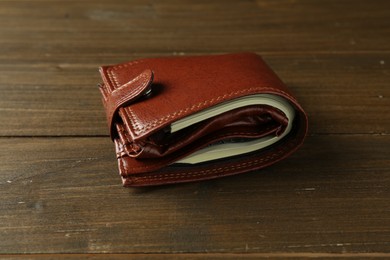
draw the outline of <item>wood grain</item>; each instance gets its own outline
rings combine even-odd
[[[240,1],[223,1],[223,9],[220,1],[188,1],[184,4],[174,1],[154,2],[134,1],[130,4],[124,4],[120,1],[72,1],[62,2],[34,1],[1,1],[0,6],[0,67],[0,116],[3,122],[0,126],[0,136],[23,136],[108,135],[99,94],[95,86],[100,80],[97,69],[100,65],[152,56],[183,55],[248,51],[255,51],[264,56],[275,70],[296,94],[310,115],[312,133],[388,133],[390,119],[386,109],[390,106],[388,83],[389,79],[390,23],[387,1],[377,1],[370,3],[351,1],[328,1],[320,4],[309,1]]]
[[[14,56],[25,57],[31,60],[31,56],[42,55],[43,59],[74,57],[82,59],[99,56],[125,56],[134,53],[210,52],[259,51],[279,52],[312,51],[328,52],[341,51],[389,51],[390,27],[388,4],[386,0],[369,1],[339,0],[313,2],[309,0],[291,1],[287,0],[271,1],[188,1],[132,1],[128,3],[119,0],[109,1],[97,0],[77,1],[23,1],[0,1],[0,20],[2,27],[2,37],[0,42],[7,52],[6,58]]]
[[[231,253],[202,253],[190,254],[186,253],[164,254],[145,254],[139,253],[129,254],[125,253],[115,254],[104,253],[96,254],[71,254],[16,254],[0,255],[1,259],[51,259],[55,260],[60,259],[60,260],[67,259],[111,259],[117,260],[130,259],[142,259],[140,260],[149,259],[184,259],[188,260],[199,259],[233,259],[237,260],[246,259],[260,259],[264,258],[271,259],[282,259],[286,258],[291,259],[316,258],[324,259],[329,258],[362,258],[366,259],[381,258],[389,258],[390,254],[384,253],[247,253],[243,254]]]
[[[265,55],[264,58],[292,90],[308,113],[310,122],[310,132],[318,134],[350,133],[359,134],[388,134],[390,127],[390,116],[388,112],[390,107],[390,89],[387,84],[390,80],[390,69],[386,61],[390,61],[390,54],[315,54],[309,55],[295,54]],[[99,91],[95,85],[101,81],[97,71],[98,64],[73,64],[63,65],[42,63],[31,66],[24,64],[9,66],[1,65],[3,72],[0,76],[0,115],[4,122],[0,126],[0,136],[39,136],[86,135],[91,136],[108,134],[107,125]],[[21,72],[24,77],[17,77]],[[129,59],[141,57],[133,56]]]
[[[224,1],[214,0],[124,1],[120,0],[50,1],[5,0],[0,3],[0,258],[35,259],[186,259],[303,258],[358,257],[363,258],[390,257],[390,88],[390,2],[386,0],[365,1],[361,0],[282,0],[268,1],[262,0]],[[100,80],[97,70],[98,66],[147,57],[213,54],[250,51],[259,53],[292,90],[309,115],[310,133],[303,147],[291,157],[271,167],[256,172],[205,182],[141,189],[126,189],[121,187],[112,143],[109,138],[103,109],[96,85]]]
[[[170,253],[190,252],[209,253],[325,252],[329,253],[358,252],[389,252],[390,202],[390,159],[388,155],[390,136],[318,136],[310,137],[303,148],[288,159],[276,165],[258,172],[211,181],[146,189],[125,189],[120,186],[111,144],[108,138],[14,138],[0,140],[0,145],[9,149],[0,151],[0,158],[4,165],[0,168],[1,183],[0,195],[3,201],[0,206],[0,252],[5,253],[122,253]]]

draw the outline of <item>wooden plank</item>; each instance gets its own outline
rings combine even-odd
[[[296,1],[282,0],[269,2],[264,0],[254,1],[171,1],[147,2],[139,0],[129,2],[117,1],[58,1],[54,3],[47,1],[0,1],[0,17],[2,60],[17,56],[27,59],[41,55],[59,56],[69,60],[82,54],[90,56],[99,55],[113,55],[120,57],[133,53],[168,52],[215,52],[260,51],[282,52],[301,51],[389,51],[390,33],[390,3],[385,0],[379,0],[370,2],[349,0],[345,1],[318,1],[302,0]]]
[[[117,172],[112,145],[108,138],[0,138],[0,146],[8,149],[0,149],[0,197],[0,252],[9,254],[22,253],[242,253],[389,253],[390,235],[390,160],[389,156],[390,136],[355,135],[351,136],[310,136],[303,147],[291,157],[278,164],[258,172],[210,181],[182,185],[137,189],[122,189]]]
[[[0,255],[1,259],[51,259],[55,260],[60,259],[62,260],[67,259],[108,259],[112,260],[135,259],[170,259],[184,259],[188,260],[207,259],[232,259],[236,260],[247,259],[261,259],[265,258],[270,259],[282,259],[286,258],[291,259],[314,258],[361,258],[365,259],[380,258],[389,258],[390,254],[386,253],[196,253],[156,254],[144,254],[140,253],[128,254],[123,253],[117,254],[67,254],[60,253],[56,254],[22,254]]]
[[[186,6],[180,1],[167,1],[156,3],[134,2],[124,5],[122,1],[77,1],[55,2],[55,9],[50,1],[0,1],[0,8],[0,92],[0,116],[3,122],[0,126],[0,136],[53,136],[108,135],[99,94],[94,85],[100,81],[97,71],[99,65],[124,61],[142,57],[231,52],[238,51],[256,51],[263,55],[297,95],[309,114],[312,133],[366,133],[387,134],[389,127],[389,89],[385,86],[389,80],[389,48],[390,26],[388,1],[377,1],[370,3],[351,1],[292,1],[282,0],[273,2],[265,1],[224,1],[222,9],[220,1],[186,1]]]
[[[390,127],[390,114],[388,113],[390,105],[390,89],[388,85],[390,78],[390,54],[320,54],[304,55],[300,54],[278,55],[264,55],[266,60],[293,91],[309,115],[310,131],[315,134],[322,133],[359,133],[388,134]],[[43,62],[29,63],[22,62],[18,64],[6,65],[0,65],[0,116],[3,122],[0,126],[0,136],[37,136],[86,135],[108,135],[100,94],[95,84],[101,81],[97,71],[98,63],[47,63]],[[138,58],[142,56],[131,56],[128,60]]]

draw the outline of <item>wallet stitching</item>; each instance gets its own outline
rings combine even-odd
[[[137,60],[139,61],[135,61],[121,65],[114,66],[107,69],[107,73],[111,81],[117,89],[119,86],[119,81],[115,74],[113,74],[112,70],[116,70],[127,67],[132,66],[135,64],[141,63],[145,61],[143,60]]]
[[[146,60],[136,60],[134,61],[125,63],[125,64],[116,65],[111,67],[111,70],[117,70],[123,68],[130,67],[128,66],[133,66],[135,64],[144,62]]]
[[[118,79],[114,78],[113,79],[113,74],[111,72],[110,68],[108,68],[107,71],[108,76],[111,82],[115,87],[116,89],[118,86],[118,82],[116,80]]]
[[[140,123],[138,118],[134,113],[130,107],[125,107],[124,110],[128,117],[131,119],[130,122],[133,126],[134,128],[136,127],[138,128]],[[133,122],[134,121],[136,122]]]

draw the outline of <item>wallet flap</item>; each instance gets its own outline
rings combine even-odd
[[[133,79],[143,71],[148,69],[154,71],[154,79],[151,89],[151,94],[148,98],[121,108],[119,113],[129,134],[133,140],[139,140],[159,130],[168,126],[173,122],[211,106],[239,97],[259,93],[268,93],[282,96],[297,106],[297,103],[280,79],[276,75],[257,54],[249,53],[235,54],[208,56],[158,58],[150,58],[112,66],[105,66],[101,68],[101,73],[106,86],[110,90],[114,90]]]
[[[152,83],[153,79],[153,72],[150,70],[145,70],[139,75],[133,79],[124,84],[119,86],[119,87],[106,92],[103,96],[103,103],[105,107],[106,111],[107,120],[109,127],[110,131],[110,135],[112,139],[115,137],[114,132],[115,129],[114,124],[114,119],[119,108],[126,105],[129,105],[136,101],[140,97],[148,95],[151,91],[150,87]]]

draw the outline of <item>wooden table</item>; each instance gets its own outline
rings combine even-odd
[[[347,0],[321,1],[300,0],[258,1],[111,1],[26,1],[0,1],[0,257],[65,259],[69,258],[126,259],[130,257],[178,259],[288,257],[327,257],[331,256],[390,257],[390,1],[368,1]],[[273,166],[257,172],[205,182],[143,189],[126,189],[121,186],[112,143],[109,137],[97,84],[100,80],[97,66],[146,57],[238,52],[252,51],[260,54],[294,92],[309,116],[310,132],[303,147],[291,157]]]

